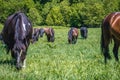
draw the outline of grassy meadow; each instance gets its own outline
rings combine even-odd
[[[113,44],[110,45],[110,53],[112,57],[112,59],[108,61],[108,63],[106,66],[104,63],[104,59],[102,55],[101,56],[100,45],[100,39],[101,29],[99,28],[88,28],[88,37],[85,41],[85,39],[81,39],[80,34],[76,44],[68,44],[67,37],[68,32],[69,28],[61,27],[54,27],[55,33],[55,42],[53,43],[48,43],[45,34],[43,38],[39,38],[39,41],[33,44],[30,44],[28,51],[26,63],[26,67],[19,71],[17,70],[16,69],[14,65],[12,65],[11,58],[10,54],[6,54],[5,52],[4,45],[0,43],[0,80],[45,80],[119,80],[120,78],[120,63],[115,62],[115,60],[112,53],[112,48]]]

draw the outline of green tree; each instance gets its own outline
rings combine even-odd
[[[64,22],[66,26],[70,26],[70,19],[72,11],[71,12],[71,7],[68,5],[70,5],[68,1],[69,0],[65,0],[61,2],[60,5],[61,13],[63,17]]]
[[[86,3],[84,4],[88,6],[84,7],[84,12],[86,13],[82,16],[84,16],[84,21],[83,19],[84,24],[88,26],[89,27],[99,27],[104,16],[105,12],[103,6],[103,4],[101,3],[96,2],[92,3]],[[92,5],[92,6],[91,7],[91,5]]]
[[[3,23],[4,23],[4,22],[8,16],[18,11],[21,11],[25,13],[25,14],[29,13],[29,9],[34,7],[35,5],[33,1],[31,0],[0,0],[0,5],[1,3],[0,10],[0,16],[1,14],[0,18],[0,22]]]
[[[79,27],[83,25],[86,25],[88,27],[99,27],[101,25],[101,21],[103,20],[105,16],[112,12],[116,12],[120,10],[120,1],[118,0],[0,0],[0,5],[1,3],[0,10],[0,23],[4,23],[4,22],[8,16],[18,11],[21,11],[28,15],[28,16],[31,20],[34,26],[35,25],[55,25],[68,26],[72,26]]]
[[[85,19],[84,14],[86,14],[84,11],[84,7],[85,7],[84,3],[76,3],[78,4],[73,4],[71,7],[71,11],[72,9],[71,13],[70,22],[71,26],[80,27],[83,23],[84,17]]]
[[[105,15],[110,14],[108,13],[119,11],[119,5],[120,1],[118,0],[104,0],[101,2],[105,5],[103,5],[105,11]]]
[[[43,19],[39,14],[37,9],[35,8],[30,8],[28,15],[30,19],[31,20],[33,25],[35,26],[36,25],[40,25],[42,23]]]
[[[52,8],[47,16],[46,21],[47,25],[53,25],[60,26],[64,26],[65,25],[63,19],[63,17],[60,11],[60,7],[57,6]]]

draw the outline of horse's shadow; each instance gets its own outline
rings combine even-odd
[[[78,39],[85,40],[88,38],[79,37]]]
[[[14,66],[15,65],[15,61],[13,60],[0,60],[0,65],[4,65],[3,64]]]

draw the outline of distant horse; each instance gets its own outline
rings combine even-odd
[[[87,38],[87,34],[88,32],[87,27],[81,27],[80,29],[81,37],[85,39]]]
[[[32,41],[31,42],[33,43],[37,41],[38,41],[40,32],[40,29],[38,28],[34,28],[33,31],[32,37]]]
[[[9,16],[5,22],[3,29],[1,34],[4,42],[7,46],[7,52],[8,54],[10,50],[11,51],[11,55],[13,59],[15,59],[16,68],[19,70],[20,69],[23,67],[25,67],[25,61],[28,48],[30,43],[30,39],[32,39],[32,27],[31,22],[30,22],[25,14],[21,12],[18,12],[14,14],[10,16]]]
[[[55,38],[54,35],[55,33],[53,28],[40,28],[40,37],[43,37],[44,32],[45,33],[47,37],[48,42],[54,42]]]
[[[68,40],[69,44],[75,44],[77,41],[78,35],[79,33],[77,28],[72,27],[68,32]]]
[[[104,55],[105,64],[106,62],[107,64],[107,59],[111,59],[111,57],[109,53],[109,45],[113,38],[114,44],[113,50],[114,56],[116,61],[119,61],[118,55],[118,51],[120,43],[120,12],[115,12],[113,13],[112,13],[106,16],[106,17],[103,21],[101,29],[101,49]]]

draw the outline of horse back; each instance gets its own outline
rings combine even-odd
[[[120,37],[120,12],[116,12],[111,18],[110,24],[111,28],[111,30],[114,34],[115,33],[119,34]]]
[[[116,37],[116,38],[120,40],[120,12],[115,12],[113,13],[112,13],[106,16],[103,22],[102,26],[102,30],[105,34],[106,32],[106,37],[110,36],[111,38],[112,36],[112,35]]]
[[[47,35],[54,36],[54,32],[53,28],[44,28],[45,34]]]
[[[21,40],[19,41],[23,42],[23,40],[27,40],[24,42],[30,41],[28,40],[32,38],[32,26],[30,22],[28,20],[24,13],[16,13],[7,18],[7,20],[5,22],[2,32],[2,36],[5,43],[6,44],[11,48],[13,48],[14,45],[17,40]]]

